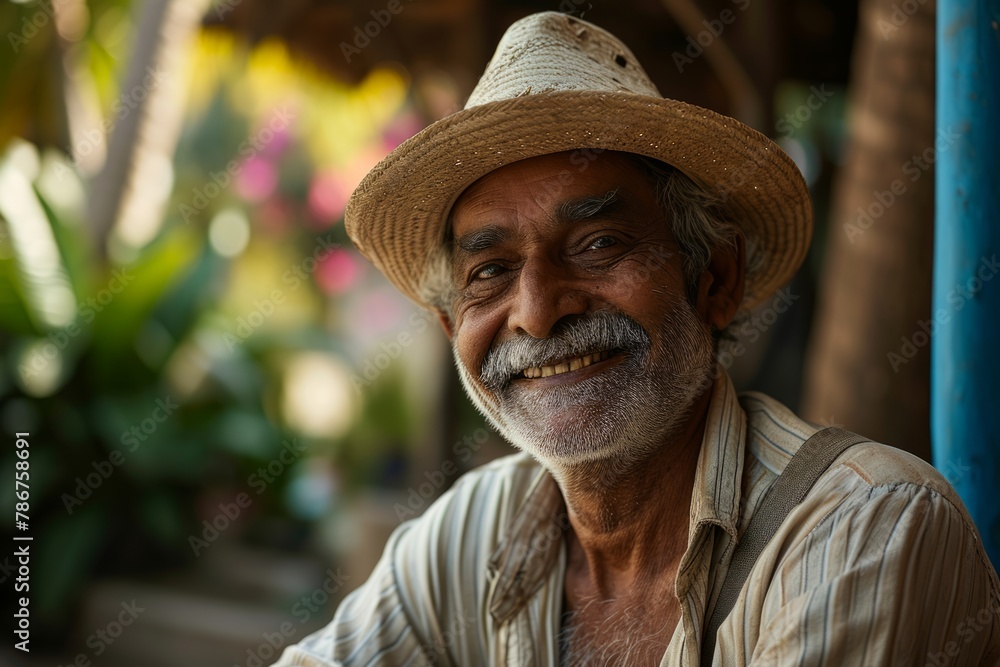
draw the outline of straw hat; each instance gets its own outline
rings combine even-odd
[[[366,176],[350,198],[345,213],[346,230],[356,245],[406,296],[426,307],[421,288],[431,251],[444,240],[449,209],[464,190],[483,175],[515,161],[557,152],[599,148],[646,155],[674,166],[708,190],[721,194],[728,214],[763,251],[766,264],[746,281],[744,307],[757,305],[790,279],[804,258],[812,236],[812,213],[808,190],[795,164],[772,140],[735,120],[696,106],[663,98],[628,48],[608,32],[588,22],[554,11],[531,15],[510,26],[464,109],[436,122],[397,147]]]

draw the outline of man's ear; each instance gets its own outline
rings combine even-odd
[[[742,233],[737,233],[734,242],[734,248],[718,248],[713,252],[708,265],[699,279],[697,309],[704,321],[716,329],[721,330],[728,326],[735,316],[743,299],[745,284],[745,239]]]
[[[435,312],[440,323],[450,342],[453,337],[453,324],[450,317],[442,310],[435,308]]]

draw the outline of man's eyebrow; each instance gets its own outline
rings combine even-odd
[[[508,241],[511,237],[511,231],[507,228],[494,225],[490,225],[459,237],[454,240],[455,247],[469,254],[486,250]]]
[[[608,213],[617,208],[621,201],[617,188],[603,195],[592,195],[566,201],[559,205],[556,212],[557,219],[564,222],[574,223]]]
[[[556,217],[560,222],[575,223],[610,212],[619,207],[621,200],[617,188],[602,195],[590,195],[562,202],[556,209]],[[471,254],[487,250],[510,240],[513,235],[510,228],[490,225],[454,239],[454,247],[467,254]]]

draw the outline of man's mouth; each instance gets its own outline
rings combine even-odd
[[[581,369],[607,359],[614,354],[614,350],[606,350],[582,356],[562,360],[550,365],[526,368],[514,377],[532,379],[552,376]]]

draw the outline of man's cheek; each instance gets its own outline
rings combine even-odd
[[[470,309],[458,320],[455,334],[456,350],[469,365],[469,368],[478,370],[493,344],[498,341],[498,337],[503,328],[505,321],[502,313],[497,309],[476,308]]]
[[[486,350],[478,351],[475,339],[471,339],[460,331],[455,337],[453,342],[452,351],[455,360],[466,372],[477,386],[482,387],[481,371],[485,356]]]

